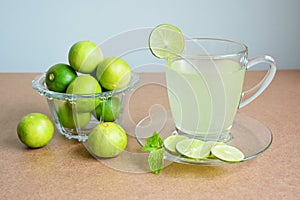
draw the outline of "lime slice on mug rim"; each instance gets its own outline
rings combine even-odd
[[[159,58],[163,58],[168,59],[182,53],[184,49],[185,43],[184,37],[180,29],[173,25],[169,24],[161,24],[154,28],[150,34],[149,39],[148,41],[150,50],[154,56],[158,57]]]

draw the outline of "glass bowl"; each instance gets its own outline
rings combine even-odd
[[[132,77],[129,85],[125,88],[121,90],[117,90],[104,92],[95,94],[85,95],[69,94],[56,92],[48,90],[46,86],[45,81],[46,73],[39,75],[32,80],[32,85],[33,89],[37,90],[41,95],[46,97],[55,125],[59,131],[64,136],[69,139],[76,139],[81,142],[83,142],[87,140],[89,132],[98,124],[105,121],[113,121],[121,125],[122,114],[124,110],[124,100],[127,93],[135,87],[139,80],[138,74],[132,72]],[[79,104],[86,105],[91,103],[95,105],[91,110],[86,112],[78,111]],[[109,106],[113,104],[112,99],[114,100],[114,110],[118,110],[115,112],[103,112],[100,115],[98,109],[106,109],[105,106]],[[109,113],[105,115],[104,113]],[[96,103],[93,102],[100,102]]]

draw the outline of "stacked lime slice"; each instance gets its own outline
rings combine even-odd
[[[172,135],[168,137],[163,141],[163,144],[166,150],[173,154],[176,154],[176,144],[181,141],[184,140],[189,139],[185,136],[179,135]]]
[[[206,143],[204,141],[195,139],[188,139],[186,140],[180,141],[180,142],[176,144],[176,148],[177,152],[184,156],[191,158],[198,159],[203,159],[207,157],[210,153],[210,149],[204,148],[207,146],[203,145]]]
[[[165,149],[169,152],[173,154],[177,154],[177,155],[192,159],[209,159],[216,158],[222,160],[226,162],[239,162],[244,160],[245,156],[240,150],[235,147],[225,144],[221,142],[207,141],[205,142],[201,140],[197,139],[190,139],[184,136],[180,135],[173,135],[166,138],[163,143]]]
[[[154,28],[151,33],[148,41],[149,43],[149,47],[153,55],[159,58],[161,58],[168,59],[173,57],[182,53],[184,49],[185,43],[184,37],[180,29],[173,25],[167,24],[161,24]]]

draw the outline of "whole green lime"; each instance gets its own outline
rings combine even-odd
[[[77,71],[83,73],[92,73],[96,68],[98,64],[103,58],[102,52],[100,48],[94,43],[90,41],[80,41],[76,43],[70,48],[68,56],[70,66],[73,68]]]
[[[127,136],[125,130],[119,125],[113,122],[105,122],[95,126],[91,132],[88,137],[88,147],[91,152],[95,155],[99,157],[105,158],[109,158],[114,157],[118,155],[126,148],[127,142]]]
[[[105,122],[112,122],[116,120],[119,116],[121,109],[121,101],[116,97],[111,97],[106,100],[102,100],[99,105],[96,109],[96,116],[98,120],[101,120]]]
[[[53,136],[54,132],[54,127],[52,122],[46,115],[39,113],[30,113],[22,118],[19,122],[17,127],[17,131],[18,137],[22,143],[31,148],[39,148],[44,146],[48,144],[51,140]]]
[[[57,114],[58,114],[58,118],[60,122],[65,128],[74,129],[76,128],[76,125],[81,128],[85,127],[89,122],[91,118],[91,116],[90,112],[83,113],[75,112],[75,110],[73,114],[72,104],[70,104],[66,102],[64,102],[59,106]],[[74,117],[75,115],[75,119]]]
[[[52,91],[59,92],[65,92],[69,84],[77,77],[77,73],[75,72],[73,68],[72,69],[69,65],[63,64],[56,64],[49,68],[46,74],[46,76],[45,81],[48,89]]]
[[[131,79],[131,70],[129,65],[123,59],[115,57],[109,57],[111,58],[106,58],[101,61],[98,65],[97,67],[96,76],[102,87],[103,87],[108,90],[116,90],[125,88],[129,83]]]
[[[102,91],[101,87],[96,79],[90,75],[82,75],[75,78],[75,79],[68,87],[66,92],[69,94],[88,95],[96,94],[97,93],[101,93]],[[80,97],[78,98],[71,103],[73,103],[75,107],[77,112],[83,112],[83,113],[92,111],[93,110],[98,106],[100,102],[99,98],[87,97]]]

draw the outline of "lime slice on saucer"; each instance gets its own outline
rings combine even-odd
[[[168,24],[161,24],[154,28],[150,34],[148,42],[149,42],[149,47],[153,55],[159,58],[167,58],[174,57],[174,55],[177,55],[183,52],[184,47],[185,43],[184,37],[180,29],[172,25]]]
[[[212,159],[216,159],[218,158],[214,156],[211,152],[212,147],[216,146],[217,145],[221,145],[226,144],[222,142],[210,141],[206,141],[203,145],[204,146],[203,148],[210,151],[210,153],[207,157],[207,158]]]
[[[243,153],[238,149],[235,147],[229,145],[223,144],[219,144],[221,145],[216,145],[212,147],[211,152],[214,156],[224,161],[231,162],[238,162],[242,161],[245,157]]]
[[[172,153],[176,154],[176,144],[181,141],[184,140],[188,139],[188,137],[180,135],[172,135],[168,137],[164,140],[163,144],[166,150]]]
[[[205,143],[204,141],[196,139],[186,139],[188,140],[183,140],[177,143],[176,146],[176,151],[182,155],[190,158],[197,159],[202,159],[207,157],[210,153],[210,148],[206,148],[208,147],[208,145],[204,145]]]

